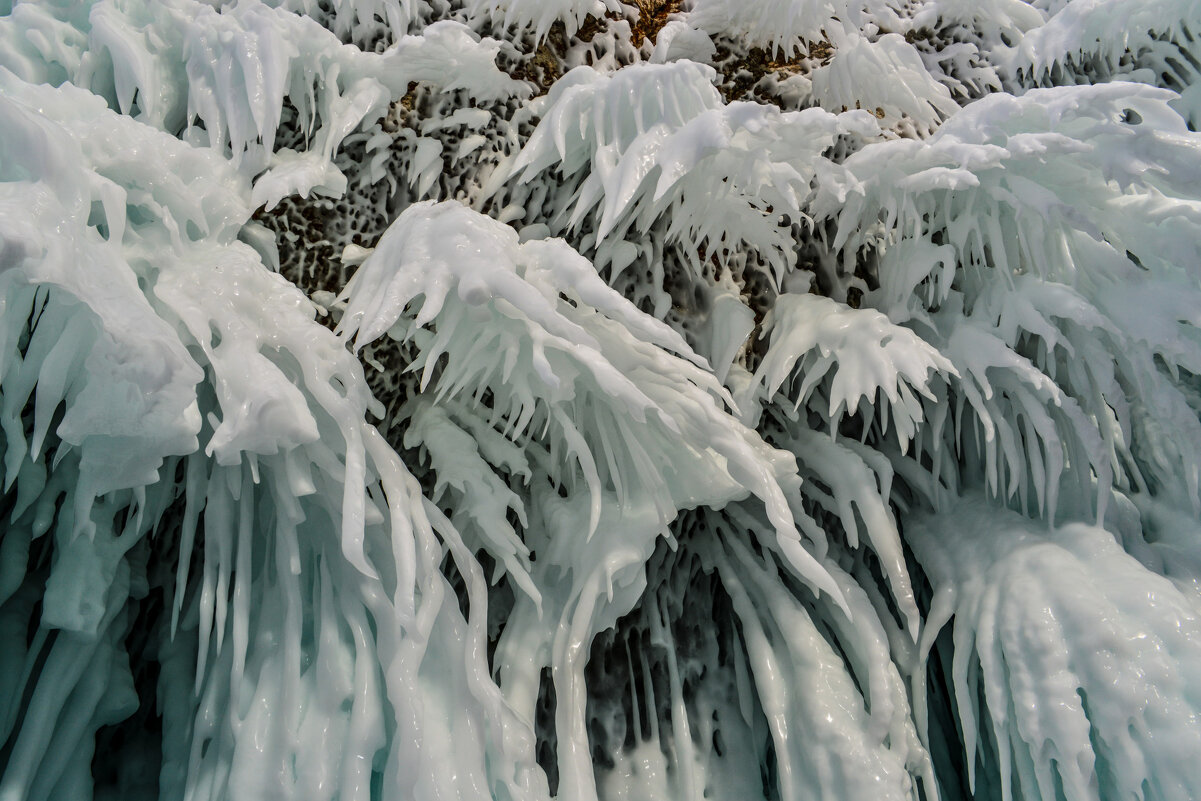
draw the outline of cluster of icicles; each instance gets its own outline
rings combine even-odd
[[[629,35],[637,9],[611,0],[311,0],[17,2],[0,10],[0,801],[107,799],[363,801],[813,799],[1196,799],[1201,781],[1201,137],[1193,132],[1196,3],[1095,0],[685,1],[642,49]],[[346,242],[354,275],[338,296],[306,292],[279,274],[277,243],[253,215],[288,198],[363,194],[385,179],[412,195],[377,242]],[[832,56],[783,80],[782,107],[723,99],[712,63],[717,48],[764,47],[781,59],[820,40]],[[610,59],[570,69],[545,94],[501,68],[553,36]],[[405,353],[409,394],[386,421],[358,354],[385,343]],[[442,128],[464,129],[454,160],[467,163],[504,137],[465,197],[438,197]],[[380,123],[413,89],[446,99],[446,119],[396,133]],[[287,120],[302,124],[304,150],[274,145]],[[338,159],[348,137],[365,148],[361,165]],[[602,26],[586,44],[571,39],[585,23]]]

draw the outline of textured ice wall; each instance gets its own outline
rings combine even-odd
[[[1185,799],[1197,796],[1201,472],[1200,197],[1194,112],[1196,4],[1092,1],[868,3],[313,1],[0,3],[0,799],[617,799]]]

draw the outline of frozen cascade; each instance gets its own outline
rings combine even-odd
[[[1201,797],[1201,327],[1200,6],[1177,0],[914,0],[633,0],[0,0],[0,801],[120,799],[395,801],[905,800],[1175,801]]]

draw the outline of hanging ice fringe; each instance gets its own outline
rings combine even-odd
[[[1197,3],[1058,0],[963,2],[384,0],[99,0],[81,3],[0,1],[0,801],[99,799],[385,801],[1010,799],[1184,801],[1201,792],[1201,148]]]

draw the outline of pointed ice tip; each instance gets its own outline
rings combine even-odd
[[[905,616],[906,618],[906,630],[909,635],[911,641],[916,645],[919,643],[922,635],[922,623],[920,613],[915,614],[911,612],[907,612]]]
[[[594,487],[591,494],[589,524],[586,541],[590,541],[598,529],[601,512],[601,499],[599,489]]]
[[[343,265],[348,266],[356,266],[360,265],[374,252],[374,248],[369,248],[360,246],[353,244],[348,244],[344,248],[340,258]]]
[[[837,586],[832,577],[829,577],[829,587],[822,587],[831,597],[835,603],[846,616],[849,622],[854,623],[854,616],[848,603],[843,593]]]
[[[360,549],[353,552],[344,547],[343,554],[349,563],[364,576],[373,580],[378,580],[380,577],[378,573],[367,559],[364,552]]]

